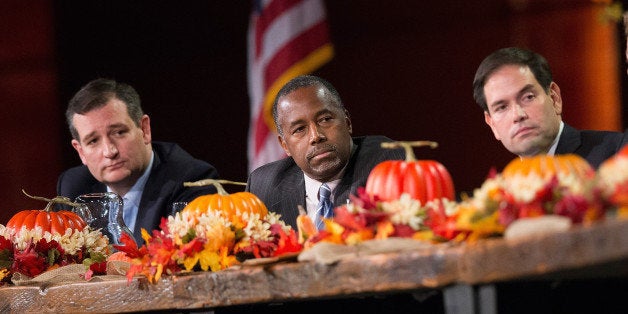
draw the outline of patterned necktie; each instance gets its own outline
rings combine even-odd
[[[315,224],[318,230],[324,229],[324,223],[321,217],[329,218],[333,217],[333,206],[330,199],[331,191],[328,185],[324,183],[319,189],[319,203],[317,207],[316,215]]]

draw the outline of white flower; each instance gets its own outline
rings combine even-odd
[[[250,214],[246,213],[242,215],[242,219],[247,223],[243,230],[245,235],[242,240],[246,242],[257,241],[266,241],[272,239],[271,235],[270,227],[271,223],[267,221],[261,220],[259,214]]]
[[[93,230],[88,226],[81,230],[67,228],[64,234],[52,233],[46,231],[44,232],[42,228],[38,226],[33,229],[28,229],[23,225],[20,230],[16,230],[0,225],[0,234],[14,243],[19,250],[24,250],[31,243],[35,243],[42,239],[50,242],[53,240],[57,241],[66,254],[74,255],[85,247],[90,252],[95,252],[106,253],[108,248],[108,238],[101,233],[100,230]]]
[[[610,161],[603,164],[598,170],[597,184],[606,197],[607,197],[615,193],[615,191],[618,185],[628,182],[628,158],[615,158]]]
[[[393,224],[407,225],[415,230],[419,230],[423,224],[424,218],[422,214],[421,202],[418,200],[412,199],[408,193],[403,193],[398,200],[395,200],[381,203],[381,207],[385,213],[389,214],[390,220]]]

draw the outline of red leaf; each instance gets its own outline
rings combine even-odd
[[[137,244],[131,236],[126,233],[122,232],[120,239],[120,242],[124,244],[125,245],[113,245],[113,246],[116,250],[121,251],[126,253],[128,257],[132,258],[136,258],[141,256],[142,255],[139,250]]]
[[[93,263],[89,266],[89,270],[91,270],[92,271],[94,275],[105,275],[106,273],[106,266],[107,262],[105,261],[103,262],[99,262]]]

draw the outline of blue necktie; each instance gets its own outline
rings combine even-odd
[[[329,218],[333,217],[333,205],[330,198],[331,191],[328,185],[324,183],[319,189],[319,203],[317,207],[315,223],[318,230],[324,229],[324,223],[321,217]]]

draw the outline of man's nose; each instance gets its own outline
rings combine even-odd
[[[524,109],[520,104],[515,103],[512,107],[513,109],[513,113],[514,121],[520,121],[526,118],[527,118],[527,114]]]
[[[325,135],[322,133],[318,125],[314,124],[312,124],[309,129],[310,131],[310,142],[313,144],[322,141],[326,139]]]
[[[116,145],[112,142],[111,141],[107,141],[104,143],[104,147],[103,152],[105,157],[108,158],[112,158],[116,156],[118,152]]]

